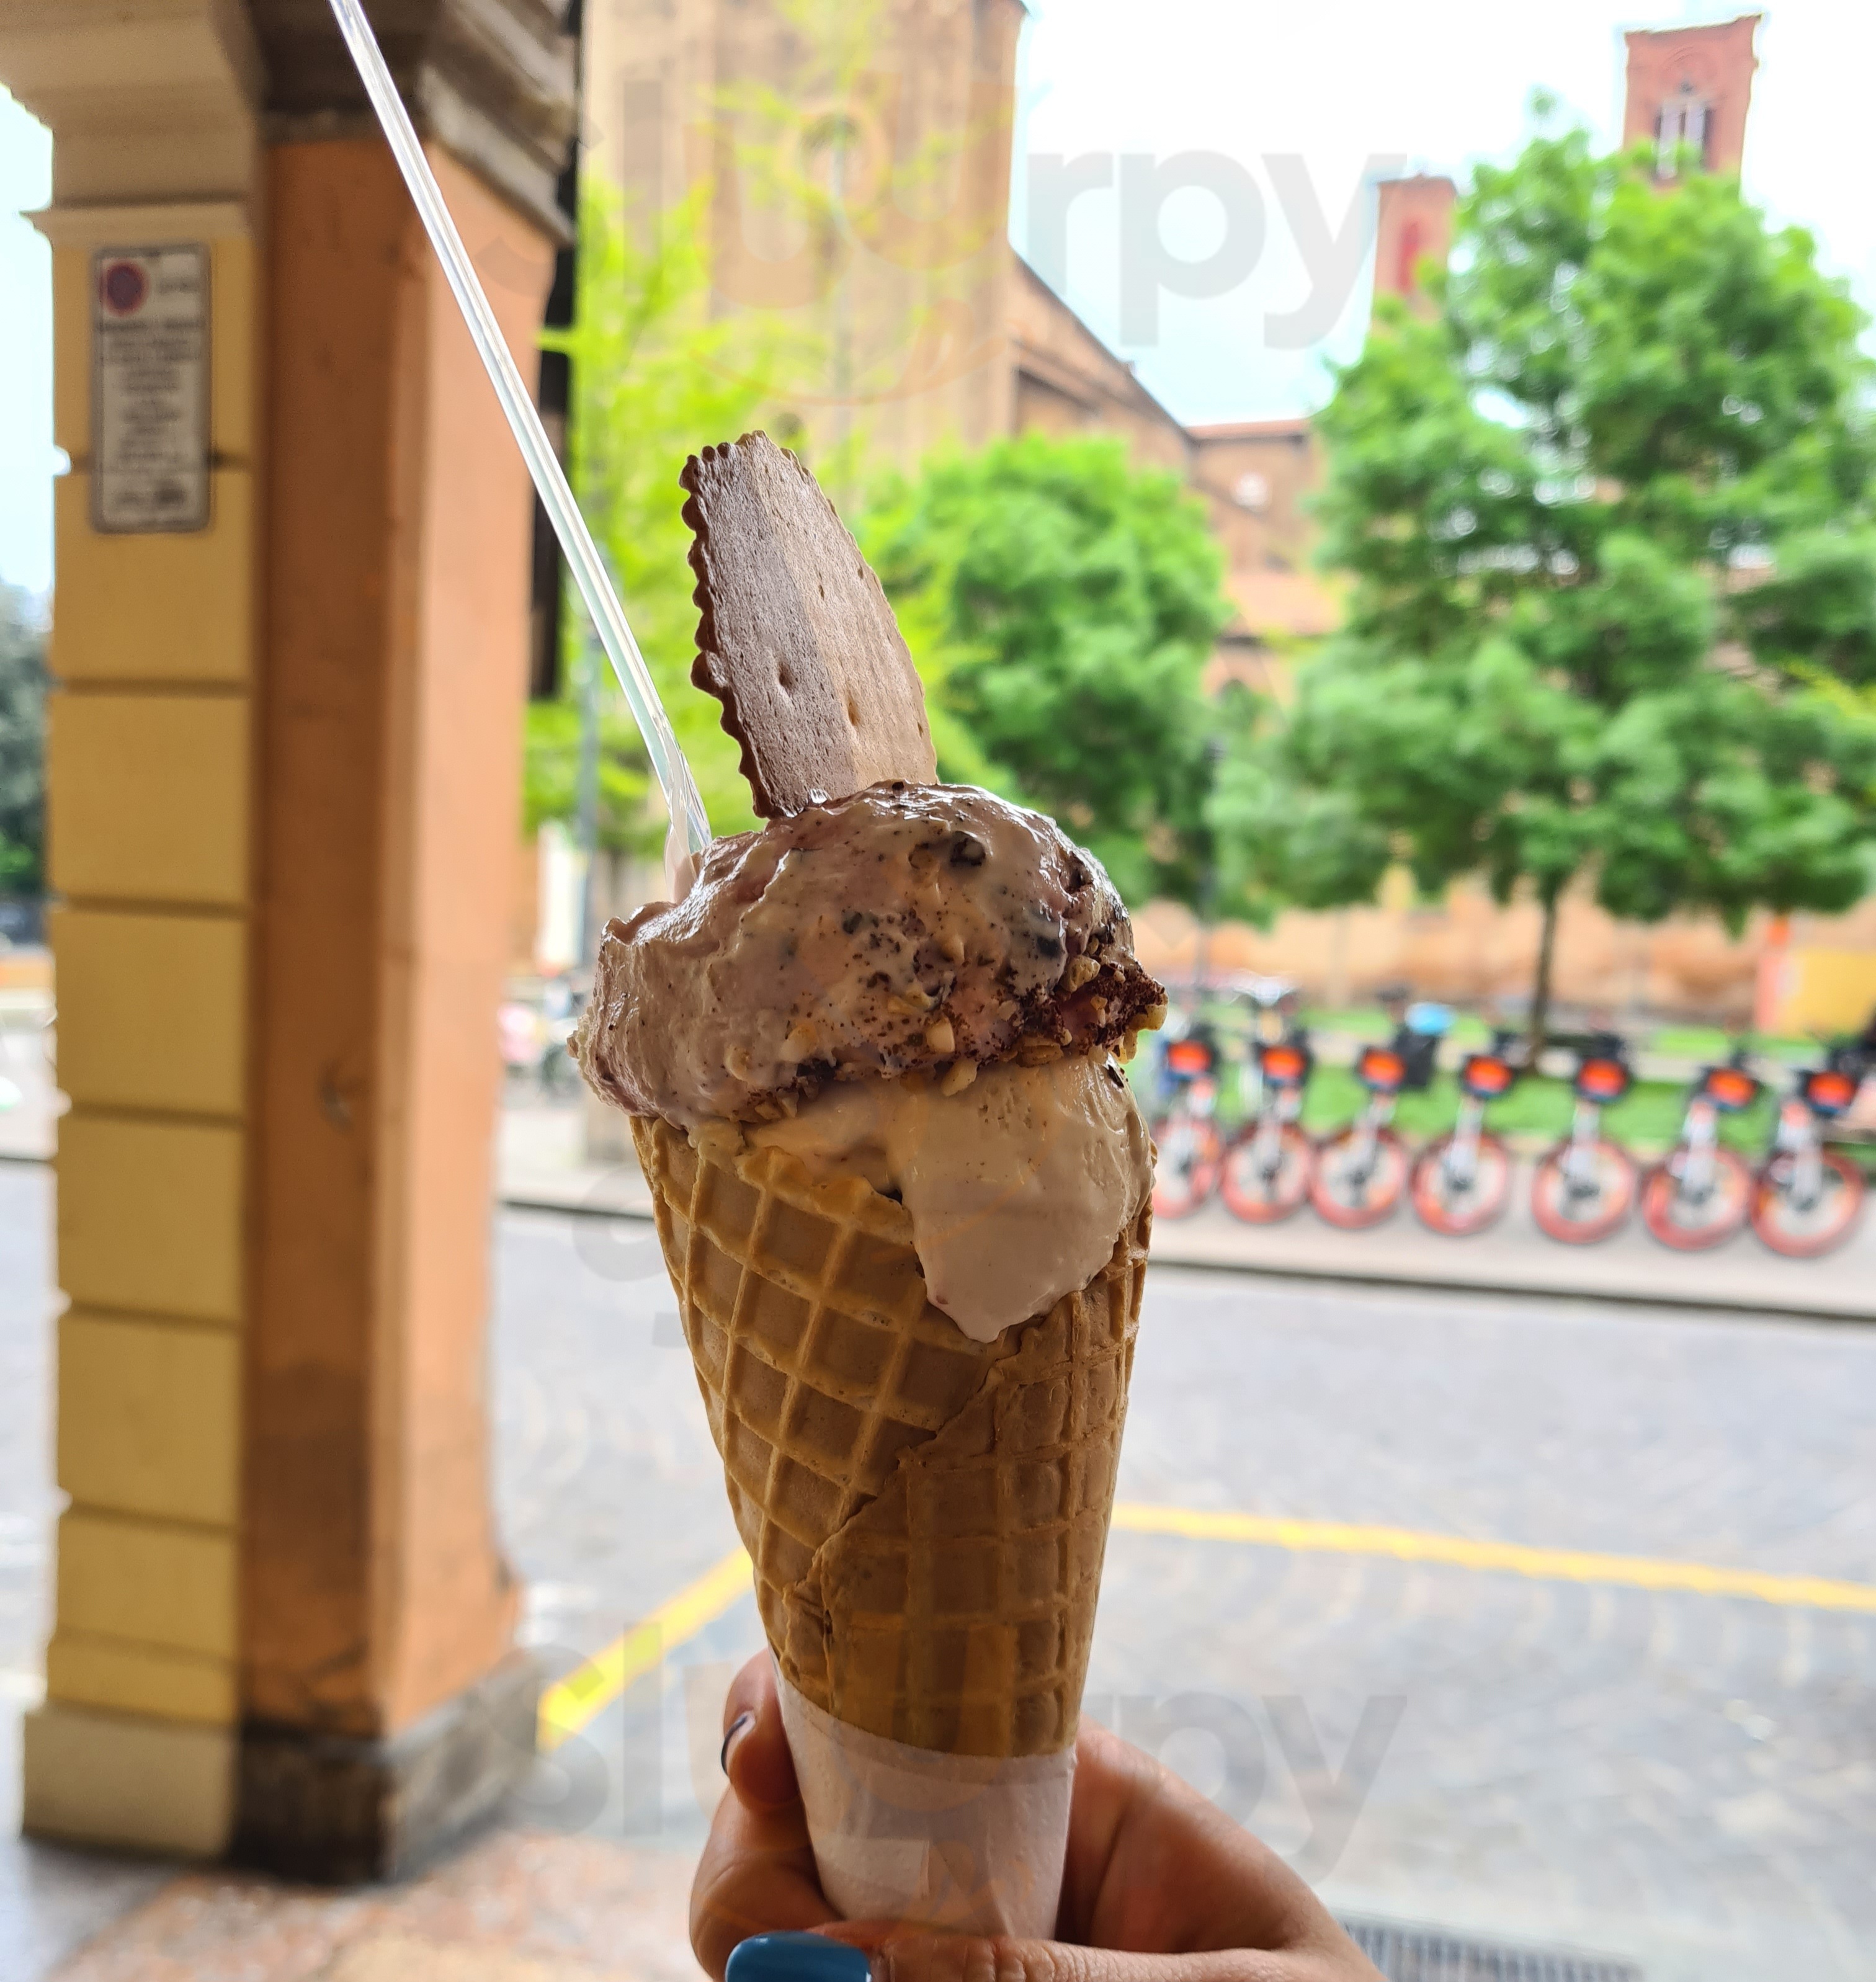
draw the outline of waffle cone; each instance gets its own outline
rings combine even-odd
[[[667,1123],[639,1116],[633,1129],[739,1530],[753,1562],[760,1615],[782,1673],[802,1695],[840,1721],[885,1738],[950,1753],[1003,1757],[1057,1753],[1073,1740],[1093,1628],[1144,1276],[1150,1212],[1144,1205],[1118,1235],[1112,1257],[1085,1287],[987,1344],[974,1342],[928,1301],[906,1211],[856,1178],[815,1179],[794,1156],[773,1149],[703,1155]]]

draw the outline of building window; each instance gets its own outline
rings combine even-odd
[[[1657,115],[1656,171],[1658,177],[1664,179],[1674,176],[1679,154],[1684,147],[1691,149],[1703,167],[1707,163],[1707,141],[1710,106],[1705,99],[1695,94],[1689,85],[1684,85],[1680,92],[1663,101]]]
[[[1243,473],[1237,479],[1233,492],[1235,501],[1242,509],[1255,512],[1264,511],[1269,505],[1270,492],[1267,478],[1253,471]]]

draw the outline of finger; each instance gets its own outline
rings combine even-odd
[[[1246,1948],[1218,1949],[1197,1954],[1131,1953],[1049,1941],[936,1934],[912,1930],[897,1923],[876,1922],[832,1925],[823,1934],[864,1951],[869,1960],[870,1982],[1381,1982],[1376,1970],[1338,1929],[1340,1944],[1277,1951]]]
[[[800,1794],[783,1722],[773,1663],[766,1650],[746,1661],[732,1682],[724,1707],[725,1736],[721,1753],[722,1765],[735,1796],[753,1807],[773,1807],[794,1803]]]
[[[783,1730],[772,1671],[766,1653],[739,1673],[726,1706],[725,1766],[731,1786],[718,1807],[693,1887],[690,1921],[693,1947],[704,1971],[719,1982],[733,1949],[749,1937],[776,1930],[813,1929],[834,1917],[822,1893]]]
[[[1078,1745],[1058,1931],[1069,1940],[1120,1950],[1187,1952],[1247,1948],[1277,1951],[1352,1945],[1304,1881],[1273,1852],[1152,1758],[1093,1723],[1084,1723]]]
[[[689,1924],[693,1948],[704,1972],[720,1981],[732,1951],[749,1937],[781,1930],[805,1930],[825,1925],[836,1917],[822,1893],[799,1803],[779,1811],[754,1812],[729,1794],[721,1802],[693,1884]]]

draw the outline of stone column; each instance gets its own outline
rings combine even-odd
[[[489,1512],[484,1332],[496,1046],[527,658],[529,497],[524,471],[323,10],[215,0],[125,0],[104,14],[57,0],[0,4],[0,79],[53,128],[57,437],[74,464],[58,492],[48,812],[62,1084],[72,1099],[58,1154],[58,1481],[65,1491],[45,1699],[25,1728],[25,1822],[37,1833],[203,1856],[231,1849],[296,1875],[344,1878],[391,1872],[489,1806],[532,1750],[535,1677],[510,1646],[518,1597]],[[463,233],[517,352],[531,347],[556,244],[551,193],[571,114],[571,65],[543,0],[400,5],[392,53]],[[182,530],[104,530],[94,500],[94,327],[102,252],[199,246],[207,288],[209,506]]]

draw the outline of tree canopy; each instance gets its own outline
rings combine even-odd
[[[695,201],[655,218],[642,236],[628,226],[616,195],[593,187],[582,199],[575,325],[542,340],[571,359],[571,478],[590,526],[614,573],[625,608],[717,832],[736,832],[754,822],[735,744],[720,729],[720,706],[690,686],[697,616],[677,474],[702,442],[734,436],[754,424],[767,395],[775,340],[759,323],[713,319]],[[579,742],[579,674],[595,660],[601,671],[599,844],[615,852],[656,852],[664,829],[646,806],[652,789],[648,757],[602,657],[584,651],[591,635],[576,599],[568,613],[571,660],[560,699],[530,705],[524,805],[528,827],[575,814]]]
[[[1210,859],[1202,802],[1210,772],[1201,678],[1226,610],[1220,589],[1221,560],[1203,506],[1172,474],[1133,467],[1118,441],[1029,434],[996,442],[976,454],[940,455],[916,479],[891,484],[862,523],[862,540],[891,597],[926,682],[943,776],[986,783],[1048,809],[1103,859],[1123,893],[1136,900],[1157,892],[1193,897]]]
[[[1876,722],[1821,676],[1866,681],[1876,673],[1876,539],[1871,533],[1871,366],[1857,344],[1864,322],[1841,286],[1819,273],[1808,235],[1769,228],[1731,180],[1695,172],[1662,185],[1640,155],[1600,158],[1574,133],[1537,135],[1511,167],[1482,168],[1459,211],[1452,264],[1427,319],[1389,307],[1317,422],[1327,444],[1324,559],[1354,577],[1346,629],[1300,671],[1294,709],[1225,765],[1211,809],[1229,885],[1253,907],[1282,899],[1321,906],[1371,898],[1390,864],[1403,860],[1427,891],[1477,872],[1501,900],[1527,886],[1547,912],[1534,1024],[1542,1025],[1556,901],[1579,878],[1614,915],[1654,920],[1679,909],[1713,910],[1736,928],[1751,908],[1842,909],[1868,889],[1876,824]]]
[[[44,746],[45,676],[43,631],[24,592],[0,584],[0,893],[32,893],[42,886],[45,801]]]

